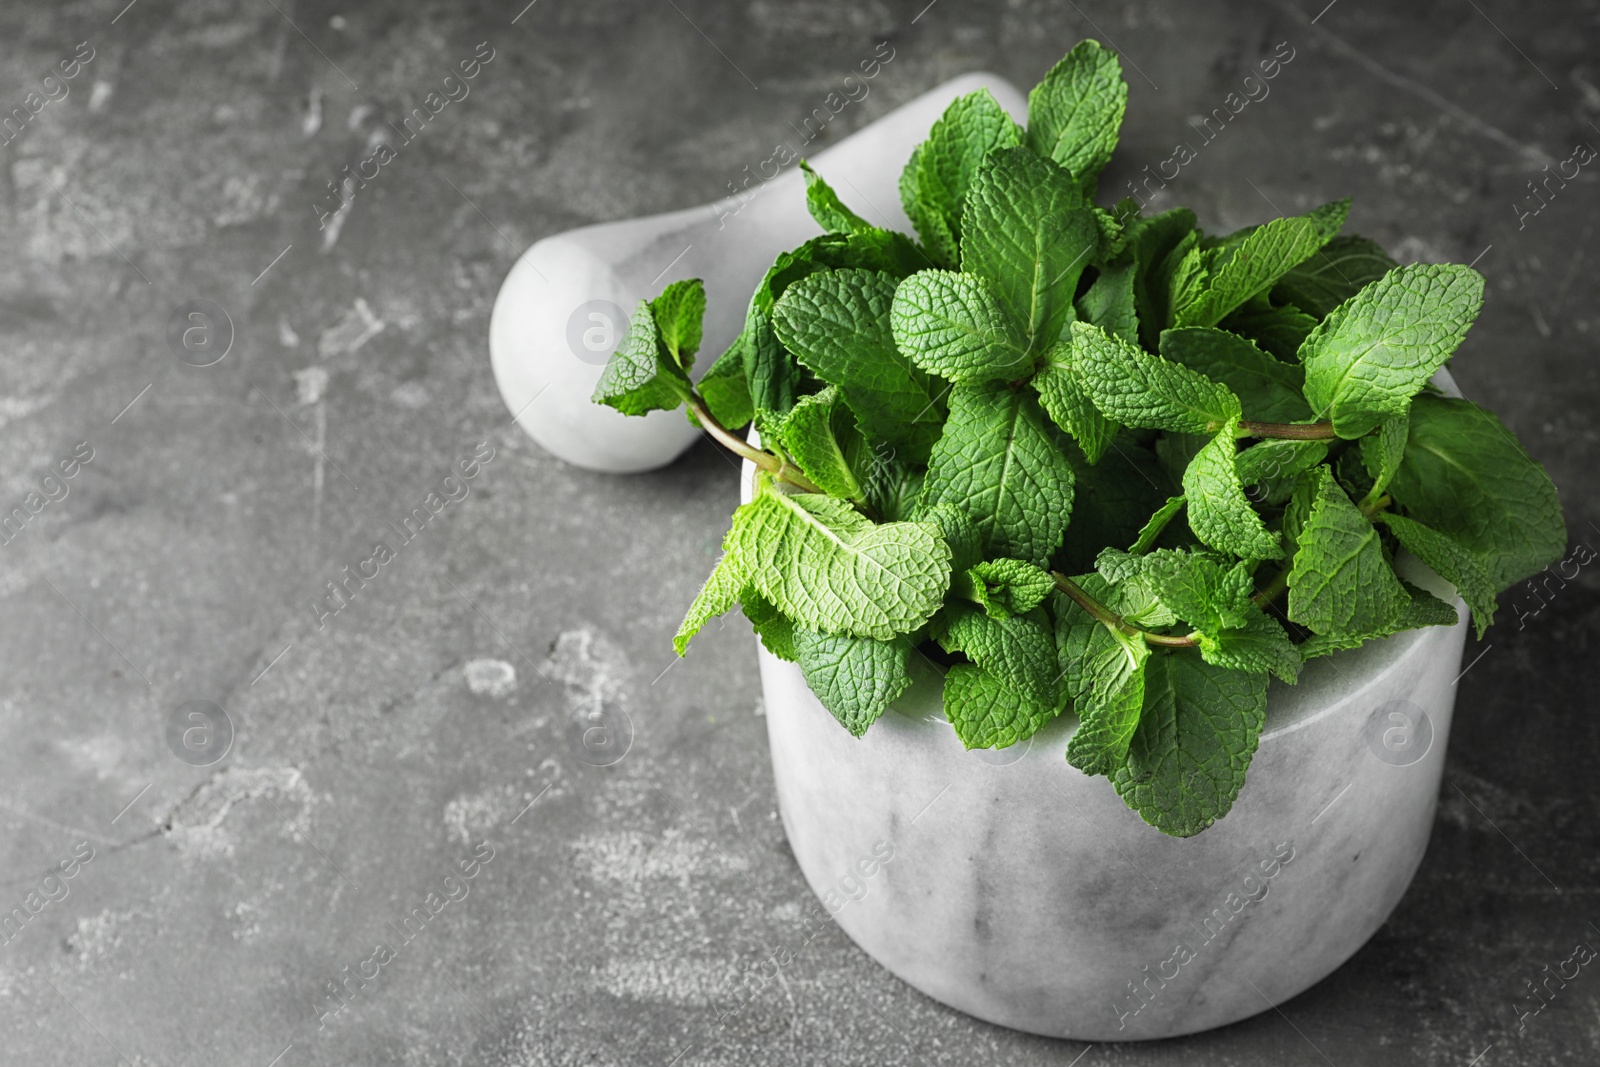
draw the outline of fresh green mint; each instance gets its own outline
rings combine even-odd
[[[1457,265],[1414,264],[1392,270],[1329,313],[1302,344],[1299,357],[1306,370],[1305,396],[1319,418],[1331,421],[1338,436],[1351,439],[1365,436],[1387,418],[1405,415],[1415,395],[1461,341],[1482,305],[1484,279],[1470,268]]]
[[[891,311],[892,341],[924,371],[955,383],[1025,378],[1033,364],[1027,341],[982,276],[931,270],[917,273],[901,283],[895,291]]]
[[[986,558],[1016,558],[1044,564],[1058,547],[1073,510],[1075,470],[1039,405],[1028,392],[1014,390],[1004,382],[978,385],[956,385],[951,389],[950,410],[942,435],[933,447],[921,498],[929,504],[952,503],[970,518],[982,539]]]
[[[1481,637],[1500,592],[1562,556],[1567,534],[1551,481],[1494,414],[1440,394],[1429,382],[1465,337],[1483,301],[1483,279],[1467,266],[1395,263],[1374,241],[1343,233],[1349,200],[1220,235],[1203,233],[1188,208],[1144,216],[1133,201],[1096,206],[1097,178],[1116,145],[1128,95],[1115,54],[1088,40],[1074,48],[1029,95],[1025,128],[983,90],[954,101],[910,157],[899,188],[915,237],[873,226],[804,162],[806,206],[823,233],[779,257],[752,293],[742,333],[695,379],[706,294],[698,281],[676,282],[638,308],[594,395],[626,415],[675,408],[756,469],[752,500],[736,510],[718,561],[673,641],[680,656],[709,620],[739,607],[771,655],[794,662],[823,707],[859,738],[923,677],[942,676],[944,714],[965,747],[999,748],[1027,740],[1063,715],[1075,721],[1064,763],[1105,778],[1131,809],[1164,833],[1190,837],[1224,816],[1238,797],[1265,722],[1270,682],[1294,685],[1309,661],[1417,627],[1456,624],[1458,608],[1400,577],[1395,560],[1408,555],[1456,587]]]
[[[1128,93],[1116,56],[1094,40],[1085,40],[1072,49],[1029,94],[1026,144],[1039,157],[1054,162],[1091,193],[1098,175],[1109,160],[1118,140]]]

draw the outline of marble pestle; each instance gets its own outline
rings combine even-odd
[[[575,466],[612,473],[640,472],[669,464],[699,435],[680,412],[656,411],[644,417],[627,417],[591,402],[590,395],[639,300],[653,296],[674,279],[702,277],[709,299],[697,372],[701,372],[734,340],[743,325],[751,293],[776,256],[821,232],[806,210],[803,175],[792,166],[775,177],[715,203],[662,214],[583,227],[539,240],[520,257],[501,286],[490,321],[491,365],[503,399],[520,426],[543,448]],[[975,73],[952,79],[808,158],[845,201],[873,223],[910,232],[897,192],[898,177],[910,154],[951,100],[986,86],[1018,121],[1025,119],[1026,99],[1012,86],[993,74]]]

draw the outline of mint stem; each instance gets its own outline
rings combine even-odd
[[[1051,575],[1057,587],[1077,603],[1096,620],[1112,629],[1131,636],[1142,636],[1148,644],[1166,647],[1194,647],[1199,644],[1198,635],[1192,634],[1180,636],[1157,634],[1134,625],[1098,601],[1070,579],[1059,572],[1052,571]]]
[[[1241,420],[1238,425],[1240,436],[1252,436],[1264,438],[1296,440],[1332,440],[1338,438],[1331,423],[1325,422],[1306,424],[1271,423]]]
[[[769,472],[777,479],[787,482],[805,492],[819,494],[824,493],[801,472],[786,461],[768,452],[753,447],[725,428],[712,414],[699,394],[691,390],[687,399],[688,405],[706,432],[726,448],[760,468]]]

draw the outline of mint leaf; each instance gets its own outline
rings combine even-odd
[[[780,659],[791,662],[796,661],[795,627],[784,615],[752,586],[747,584],[739,593],[739,602],[742,610],[761,642],[772,654]]]
[[[957,505],[973,520],[989,550],[987,554],[1043,562],[1059,544],[1072,510],[1074,471],[1046,430],[1043,413],[1029,394],[1013,392],[1002,384],[955,385],[943,433],[933,448],[923,496],[928,505],[947,502]]]
[[[981,561],[984,553],[983,535],[976,524],[963,509],[950,502],[930,502],[923,498],[913,513],[913,519],[933,526],[951,550],[952,574],[964,574]]]
[[[1093,653],[1104,647],[1110,635],[1097,635],[1097,631],[1107,629],[1070,597],[1059,591],[1050,599],[1050,611],[1054,618],[1060,690],[1068,700],[1075,700],[1088,684],[1087,668]],[[1071,580],[1091,597],[1115,611],[1120,599],[1115,587],[1098,572],[1075,575]]]
[[[976,382],[1023,377],[1031,368],[1033,359],[1015,321],[1002,307],[990,286],[977,275],[930,269],[910,276],[895,291],[889,317],[895,345],[921,370],[955,382]]]
[[[1156,348],[1159,331],[1170,322],[1168,295],[1168,277],[1164,268],[1170,253],[1195,230],[1196,216],[1189,208],[1175,208],[1153,216],[1135,218],[1125,225],[1126,248],[1137,265],[1134,287],[1136,311],[1143,344],[1150,349]]]
[[[943,692],[944,710],[956,733],[966,748],[1004,748],[1026,739],[1056,716],[1061,709],[1032,701],[981,668],[970,664],[960,664],[950,668],[946,675]]]
[[[864,490],[866,503],[882,522],[909,520],[920,498],[926,472],[919,466],[913,466],[875,450],[864,449],[855,461]]]
[[[1032,563],[1014,559],[997,559],[976,564],[965,571],[975,601],[994,619],[1027,613],[1044,601],[1055,588],[1054,580],[1049,573]]]
[[[740,566],[756,589],[791,621],[812,629],[884,640],[917,629],[940,608],[950,577],[950,549],[931,526],[910,521],[875,525],[841,501],[817,494],[784,494],[768,486],[736,511],[729,537]]]
[[[1097,176],[1109,160],[1117,142],[1126,105],[1128,91],[1115,54],[1102,48],[1097,41],[1084,40],[1072,49],[1029,94],[1027,141],[1032,150],[1069,170],[1080,185],[1092,191]]]
[[[1146,559],[1107,546],[1095,560],[1098,572],[1111,584],[1109,601],[1101,601],[1114,609],[1124,620],[1138,627],[1160,629],[1176,624],[1179,618],[1157,593],[1155,584],[1146,572]]]
[[[1383,420],[1377,434],[1362,437],[1359,442],[1360,458],[1368,475],[1373,479],[1373,484],[1362,503],[1369,504],[1376,502],[1390,483],[1403,460],[1409,433],[1409,413]]]
[[[1090,638],[1089,654],[1081,668],[1079,689],[1071,696],[1080,722],[1069,740],[1066,755],[1068,763],[1087,774],[1111,776],[1124,764],[1145,703],[1144,668],[1151,652],[1142,637],[1122,634],[1094,622],[1096,632]]]
[[[736,349],[742,364],[747,394],[751,408],[779,413],[788,411],[801,391],[806,375],[791,353],[779,342],[772,325],[772,311],[777,299],[788,285],[821,268],[812,260],[806,248],[791,252],[781,253],[753,294],[747,313],[744,329],[728,351],[730,356]]]
[[[1271,296],[1277,301],[1290,303],[1310,316],[1319,319],[1397,266],[1378,244],[1359,235],[1333,238],[1321,250],[1286,273],[1273,288]]]
[[[1113,441],[1119,426],[1104,416],[1091,400],[1074,357],[1075,347],[1072,341],[1061,341],[1046,349],[1042,369],[1030,380],[1042,406],[1055,424],[1074,438],[1090,464],[1098,463]]]
[[[1162,358],[1085,323],[1074,323],[1071,328],[1071,359],[1093,404],[1108,418],[1127,426],[1200,434],[1213,432],[1220,426],[1240,416],[1239,400],[1225,387],[1192,370]]]
[[[901,234],[883,230],[867,230],[848,234],[826,234],[778,256],[752,295],[743,330],[732,346],[739,350],[753,407],[783,414],[805,390],[806,376],[789,351],[779,342],[772,325],[772,309],[789,285],[817,271],[832,268],[850,268],[884,272],[895,278],[905,277],[924,265],[924,257],[911,241]]]
[[[1483,277],[1469,268],[1456,265],[1414,264],[1391,271],[1328,314],[1302,345],[1300,357],[1306,368],[1306,397],[1319,419],[1330,420],[1339,436],[1353,439],[1369,432],[1385,419],[1407,413],[1412,398],[1458,345],[1482,306]]]
[[[1272,673],[1288,684],[1294,684],[1303,665],[1301,652],[1290,639],[1283,626],[1274,618],[1258,610],[1251,613],[1248,623],[1243,627],[1200,633],[1201,658],[1216,666],[1255,673]]]
[[[1180,618],[1200,630],[1212,633],[1246,627],[1259,612],[1252,602],[1253,582],[1251,565],[1243,560],[1235,563],[1209,553],[1161,549],[1142,557],[1133,557],[1157,597]]]
[[[1144,704],[1125,765],[1116,771],[1111,782],[1126,804],[1163,833],[1182,838],[1196,835],[1227,813],[1238,796],[1264,724],[1268,676],[1213,666],[1191,652],[1153,654],[1145,665]]]
[[[1153,444],[1153,450],[1160,464],[1163,474],[1173,483],[1181,485],[1183,475],[1189,464],[1202,449],[1213,440],[1214,435],[1169,432],[1158,435]]]
[[[1059,338],[1073,317],[1073,300],[1079,278],[1096,251],[1100,238],[1095,219],[1071,173],[1021,147],[995,152],[977,174],[968,193],[963,217],[962,272],[984,278],[1015,321],[1021,325],[1024,347],[1036,354]]]
[[[895,278],[903,278],[927,266],[926,257],[910,238],[899,232],[881,229],[864,229],[845,234],[827,234],[811,239],[793,253],[797,261],[811,264],[813,269],[855,269],[879,271]]]
[[[910,642],[905,636],[886,642],[868,638],[826,634],[798,626],[794,632],[794,649],[803,676],[809,688],[828,711],[858,739],[913,682],[909,672]]]
[[[736,429],[749,423],[755,414],[746,375],[742,347],[736,344],[728,349],[710,366],[697,384],[697,389],[713,417],[726,428]],[[698,423],[690,413],[691,421]]]
[[[1134,543],[1128,550],[1129,554],[1138,555],[1148,552],[1155,544],[1157,540],[1170,521],[1186,505],[1186,497],[1181,494],[1169,498],[1151,517],[1139,533]]]
[[[853,233],[874,230],[874,226],[843,204],[836,193],[821,176],[816,173],[807,161],[802,160],[799,167],[805,175],[807,208],[814,220],[826,231],[833,233]]]
[[[753,414],[752,427],[758,439],[764,443],[763,448],[781,458],[787,458],[782,443],[782,426],[787,418],[787,413],[779,413],[764,409],[760,409]]]
[[[689,643],[711,618],[724,614],[733,608],[746,581],[739,553],[731,548],[735,541],[732,529],[724,539],[724,553],[692,603],[672,642],[679,657],[685,655]]]
[[[1286,423],[1309,419],[1311,411],[1301,394],[1304,387],[1304,369],[1282,362],[1262,351],[1247,339],[1223,330],[1206,327],[1192,327],[1163,331],[1158,348],[1165,359],[1185,366],[1225,386],[1240,399],[1245,414],[1254,420]]]
[[[1019,145],[1021,136],[1015,123],[986,88],[953,101],[932,128],[928,139],[916,148],[900,184],[903,205],[929,252],[944,266],[954,267],[958,262],[962,235],[961,212],[967,192],[987,156],[992,150]]]
[[[625,415],[643,415],[653,410],[674,410],[686,402],[691,388],[687,374],[663,340],[649,302],[641,301],[622,340],[604,369],[592,397],[595,402],[608,405]]]
[[[822,270],[790,285],[773,309],[772,324],[779,338],[809,370],[837,386],[864,429],[916,458],[925,456],[940,431],[942,386],[897,349],[890,325],[890,309],[895,297],[896,282],[886,274],[868,270]]]
[[[936,195],[926,187],[923,177],[923,162],[928,144],[924,142],[914,149],[899,179],[898,189],[903,209],[932,261],[949,269],[955,269],[959,258],[959,245],[957,237],[941,208]]]
[[[836,386],[829,386],[821,392],[802,397],[783,420],[779,430],[779,440],[783,448],[812,482],[832,496],[859,502],[864,498],[864,492],[848,453],[855,453],[863,446],[852,415]]]
[[[1207,313],[1210,276],[1199,232],[1195,231],[1184,236],[1167,255],[1158,272],[1165,295],[1166,314],[1162,319],[1149,324],[1153,331],[1164,327],[1189,324],[1190,319],[1203,322]]]
[[[1253,297],[1268,290],[1291,268],[1315,252],[1326,241],[1317,222],[1306,217],[1275,219],[1250,231],[1243,239],[1210,251],[1205,258],[1206,277],[1202,292],[1180,309],[1176,308],[1175,326],[1212,326]]]
[[[1436,625],[1454,625],[1460,621],[1455,608],[1429,593],[1402,580],[1401,584],[1409,599],[1398,615],[1385,625],[1354,634],[1314,635],[1296,647],[1303,660],[1357,648],[1369,641],[1384,638],[1407,630]]]
[[[1402,585],[1412,598],[1411,602],[1402,612],[1394,624],[1403,629],[1412,629],[1437,625],[1453,626],[1461,621],[1454,606],[1402,579]]]
[[[1319,634],[1361,633],[1380,629],[1396,618],[1409,599],[1383,552],[1379,536],[1369,520],[1354,505],[1325,466],[1317,469],[1316,495],[1297,539],[1297,547],[1289,579],[1288,615],[1291,620]]]
[[[1283,551],[1246,498],[1236,464],[1236,415],[1192,459],[1182,475],[1183,489],[1188,501],[1188,522],[1198,539],[1212,547],[1250,560],[1282,558]]]
[[[1310,440],[1266,439],[1236,454],[1235,467],[1241,483],[1247,486],[1261,486],[1263,491],[1258,494],[1248,494],[1255,500],[1276,504],[1287,500],[1297,475],[1316,466],[1326,458],[1329,449],[1324,441]]]
[[[1095,560],[1095,570],[1114,586],[1136,579],[1143,574],[1146,561],[1133,554],[1108,546],[1099,553]]]
[[[1273,306],[1265,297],[1257,297],[1241,307],[1222,321],[1222,327],[1254,342],[1277,359],[1291,363],[1297,361],[1299,348],[1317,324],[1317,319],[1292,306]]]
[[[1351,198],[1348,197],[1329,202],[1307,213],[1304,217],[1314,224],[1321,240],[1325,243],[1336,237],[1347,221],[1352,202]]]
[[[1408,516],[1456,540],[1482,558],[1498,593],[1563,557],[1567,533],[1555,487],[1547,475],[1494,415],[1466,401],[1419,395],[1412,407],[1405,456],[1388,490]]]
[[[1117,436],[1103,461],[1091,466],[1070,447],[1068,452],[1076,473],[1074,512],[1060,550],[1053,558],[1056,568],[1070,574],[1091,569],[1096,556],[1105,546],[1131,544],[1150,516],[1177,488],[1150,449],[1138,443],[1133,432],[1125,431]],[[1186,528],[1180,519],[1169,536],[1176,536]]]
[[[1102,329],[1110,335],[1135,344],[1139,344],[1139,328],[1135,287],[1139,266],[1136,260],[1129,258],[1118,265],[1103,267],[1075,305],[1078,318]]]
[[[1450,537],[1417,522],[1386,511],[1377,517],[1393,533],[1401,545],[1455,587],[1470,609],[1476,628],[1477,637],[1481,640],[1493,617],[1496,607],[1496,591],[1488,571],[1481,560],[1471,551]]]
[[[1123,220],[1136,214],[1137,208],[1124,209],[1122,204],[1118,204],[1118,213],[1113,213],[1087,202],[1087,210],[1091,213],[1098,232],[1097,248],[1092,259],[1094,263],[1102,266],[1115,260],[1124,259],[1123,254],[1127,246],[1128,234]]]
[[[1053,602],[1062,693],[1069,699],[1079,720],[1066,750],[1067,762],[1085,773],[1111,775],[1123,762],[1143,704],[1143,665],[1150,652],[1142,638],[1112,630],[1088,614],[1075,600],[1058,593]],[[1100,575],[1091,573],[1073,579],[1090,597],[1120,612],[1126,608],[1119,591]]]
[[[699,278],[671,282],[649,305],[662,344],[670,354],[674,363],[686,372],[690,370],[702,337],[702,322],[706,306],[706,298],[703,283]]]
[[[1062,695],[1075,700],[1090,686],[1088,667],[1095,654],[1113,642],[1136,636],[1113,631],[1087,612],[1072,598],[1060,591],[1050,599],[1050,609],[1055,619],[1059,679]],[[1176,619],[1155,601],[1136,576],[1116,585],[1098,572],[1090,572],[1072,577],[1073,583],[1095,600],[1136,626],[1157,628],[1174,623]]]
[[[1292,560],[1298,549],[1300,532],[1304,529],[1321,487],[1322,470],[1309,470],[1294,477],[1291,482],[1289,494],[1281,521],[1285,555]]]
[[[961,652],[995,678],[1036,704],[1053,707],[1058,704],[1056,650],[1053,632],[1044,612],[1037,607],[1025,613],[996,618],[960,602],[954,602],[935,622],[934,635],[946,652]]]

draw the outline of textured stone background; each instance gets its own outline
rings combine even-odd
[[[1103,189],[1155,164],[1281,40],[1296,59],[1172,185],[1212,228],[1230,228],[1354,192],[1353,226],[1410,259],[1478,261],[1491,300],[1453,366],[1466,391],[1498,408],[1562,487],[1574,540],[1596,544],[1595,172],[1589,171],[1519,229],[1515,202],[1539,167],[1600,138],[1600,6],[1459,0],[1399,5],[1325,0],[1196,3],[925,0],[574,3],[471,3],[170,0],[33,2],[0,9],[0,109],[19,107],[51,66],[88,40],[96,58],[1,151],[0,513],[19,505],[80,441],[95,459],[0,552],[0,912],[19,905],[83,841],[95,858],[0,951],[0,1062],[7,1064],[520,1064],[1084,1064],[1593,1064],[1600,1051],[1600,977],[1591,966],[1519,1034],[1512,1000],[1581,938],[1600,946],[1593,687],[1600,582],[1590,566],[1519,630],[1513,610],[1469,657],[1433,843],[1413,889],[1388,924],[1344,969],[1291,1003],[1218,1033],[1153,1046],[1094,1046],[1034,1039],[976,1023],[915,994],[831,931],[719,1031],[715,1006],[741,968],[794,937],[809,896],[776,822],[751,640],[739,625],[709,635],[673,670],[667,639],[711,560],[737,489],[708,446],[647,477],[602,477],[562,466],[509,427],[484,351],[487,317],[500,280],[524,246],[568,227],[707,202],[764,157],[883,39],[896,58],[830,129],[842,135],[956,73],[987,68],[1028,86],[1079,37],[1098,34],[1125,52],[1132,91],[1127,132]],[[450,104],[355,200],[329,249],[313,208],[380,121],[399,119],[483,40],[496,51],[464,102]],[[482,441],[496,451],[466,500],[448,505],[342,612],[317,623],[324,583],[360,561]],[[495,858],[343,1011],[319,1029],[317,1001],[483,840]],[[193,699],[225,706],[238,733],[225,760],[203,769],[176,760],[164,734],[174,708]],[[168,314],[190,298],[224,307],[237,336],[215,367],[185,366],[166,344]],[[575,757],[596,701],[613,724],[632,718],[632,749],[607,768]]]

